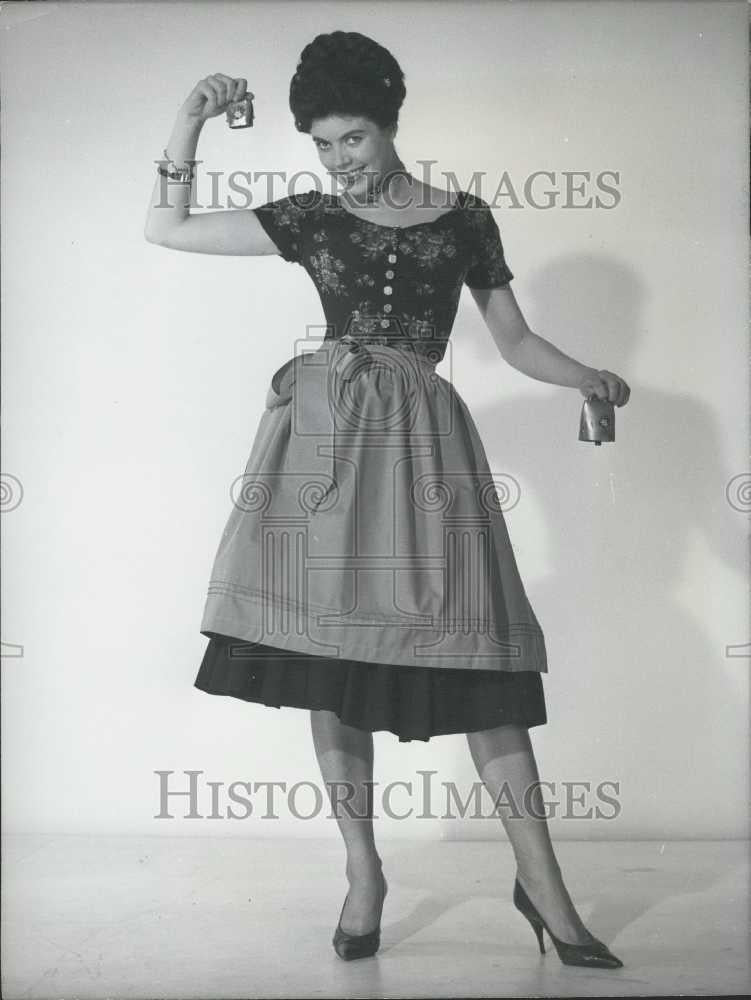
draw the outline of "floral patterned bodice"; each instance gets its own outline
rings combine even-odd
[[[436,219],[403,227],[385,226],[349,212],[337,196],[315,190],[283,198],[252,209],[285,260],[302,265],[317,287],[327,324],[326,339],[343,337],[392,344],[408,341],[412,349],[436,363],[443,358],[454,321],[463,284],[475,289],[502,287],[514,277],[506,262],[498,226],[487,203],[478,196],[459,191],[456,201]]]

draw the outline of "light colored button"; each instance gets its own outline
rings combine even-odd
[[[386,319],[382,319],[380,322],[381,327],[384,328],[388,328],[390,325],[390,320]]]
[[[388,285],[386,287],[385,285],[383,290],[385,295],[391,295],[392,293],[392,287]]]
[[[389,279],[393,279],[394,277],[394,271],[392,270],[387,270],[385,273],[386,278]]]
[[[389,254],[388,257],[388,262],[391,263],[395,263],[398,257],[394,254]]]
[[[392,309],[392,305],[388,303],[384,305],[384,312],[390,313]]]

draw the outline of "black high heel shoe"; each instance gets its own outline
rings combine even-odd
[[[514,885],[513,900],[515,906],[528,920],[536,933],[541,953],[545,953],[543,938],[543,928],[547,931],[562,962],[567,965],[603,968],[619,968],[623,966],[623,962],[610,952],[604,943],[593,937],[592,942],[581,944],[573,944],[562,941],[553,934],[530,899],[517,878]]]
[[[348,898],[348,893],[341,910],[338,924],[332,940],[337,955],[344,960],[352,960],[372,956],[377,952],[380,946],[380,929],[381,925],[380,918],[377,927],[372,931],[362,935],[353,935],[343,931],[341,927],[341,917]],[[381,908],[388,889],[386,880],[381,872],[382,886]]]

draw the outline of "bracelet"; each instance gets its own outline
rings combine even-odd
[[[176,181],[180,184],[190,184],[193,180],[193,165],[192,163],[185,167],[179,167],[177,166],[165,147],[162,151],[167,162],[172,164],[172,169],[163,167],[160,163],[155,172],[172,181]]]
[[[181,183],[191,183],[194,178],[193,167],[176,168],[171,170],[158,165],[157,168],[157,173],[173,181]]]
[[[176,166],[175,163],[164,148],[164,159],[173,165],[174,169],[164,168],[159,164],[156,171],[161,175],[171,180],[181,183],[191,183],[194,178],[194,165],[190,164],[181,168]]]

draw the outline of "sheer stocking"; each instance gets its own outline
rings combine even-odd
[[[531,900],[556,936],[569,943],[579,944],[591,942],[593,938],[582,922],[566,889],[549,834],[542,791],[535,783],[540,780],[528,729],[517,725],[504,725],[492,729],[466,734],[470,751],[479,775],[495,803],[514,852],[519,880]]]
[[[372,790],[373,770],[373,734],[343,724],[333,711],[311,710],[310,717],[314,746],[320,769],[346,849],[346,874],[349,884],[349,893],[341,917],[341,926],[345,932],[358,935],[368,933],[379,923],[382,907],[382,862],[375,844],[372,816],[373,811]]]

